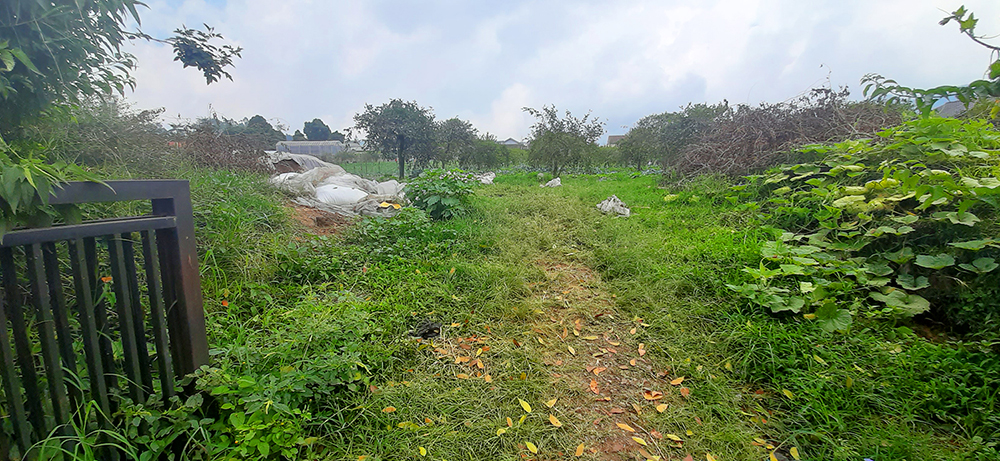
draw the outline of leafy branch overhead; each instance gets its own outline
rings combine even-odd
[[[136,0],[102,0],[88,1],[58,0],[47,2],[28,0],[7,0],[0,7],[0,100],[0,134],[9,137],[21,122],[35,117],[53,105],[74,104],[88,96],[115,92],[123,93],[126,87],[133,88],[136,84],[131,74],[137,64],[134,56],[121,49],[126,40],[145,39],[169,44],[173,47],[176,57],[185,67],[195,67],[202,71],[208,84],[217,81],[222,77],[233,78],[225,69],[233,66],[233,59],[240,56],[242,48],[212,43],[222,36],[206,25],[204,31],[180,27],[170,39],[156,39],[140,31],[128,31],[130,21],[140,22],[137,8],[146,5]]]
[[[217,81],[223,76],[232,81],[232,77],[224,68],[233,66],[233,57],[241,57],[242,47],[236,47],[226,44],[219,46],[210,43],[215,39],[224,39],[224,37],[207,24],[202,24],[206,27],[204,31],[188,28],[184,26],[174,31],[175,36],[165,39],[157,39],[142,32],[129,33],[129,38],[154,41],[171,45],[175,54],[174,61],[180,61],[184,68],[195,67],[203,72],[207,85]]]
[[[896,102],[913,102],[919,113],[925,116],[931,112],[935,104],[943,100],[957,99],[969,107],[975,100],[1000,97],[1000,47],[987,42],[991,37],[976,34],[975,30],[978,22],[973,13],[963,6],[938,22],[943,26],[953,21],[959,25],[960,32],[978,44],[988,49],[995,58],[986,71],[987,78],[973,81],[966,85],[947,85],[926,89],[914,88],[903,86],[894,80],[873,73],[865,75],[861,80],[864,87],[863,94],[873,100]],[[995,116],[1000,109],[1000,105],[993,103],[990,116]]]

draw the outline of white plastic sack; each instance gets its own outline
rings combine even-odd
[[[378,183],[376,187],[378,195],[400,195],[405,184],[402,184],[395,180],[389,180],[384,182]]]
[[[557,187],[561,186],[561,179],[557,177],[553,179],[541,186],[542,187]]]
[[[315,194],[315,187],[308,181],[301,180],[302,174],[298,173],[290,172],[277,175],[269,180],[270,183],[279,189],[295,196],[310,196]]]
[[[600,211],[606,214],[614,213],[620,216],[625,217],[630,216],[630,209],[615,195],[612,196],[598,204],[597,207]]]
[[[330,176],[322,180],[317,186],[334,185],[362,190],[370,194],[375,194],[379,193],[377,185],[379,184],[374,181],[370,180],[348,173],[337,175]]]
[[[357,189],[330,184],[330,185],[321,186],[316,188],[316,198],[321,202],[333,205],[350,205],[358,202],[369,195],[367,192]]]

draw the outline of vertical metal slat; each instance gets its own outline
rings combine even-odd
[[[12,330],[17,358],[23,378],[23,384],[27,406],[29,411],[29,420],[38,439],[45,438],[48,434],[45,425],[45,417],[42,405],[42,397],[38,385],[38,381],[32,349],[27,333],[27,326],[23,314],[23,309],[18,300],[18,283],[13,252],[11,248],[0,248],[0,266],[2,270],[3,284],[5,292],[7,313],[12,324]]]
[[[105,367],[100,347],[100,333],[97,326],[94,313],[95,308],[93,294],[91,287],[92,279],[86,263],[85,246],[82,240],[69,241],[70,262],[72,267],[77,300],[86,361],[90,381],[91,397],[98,405],[105,417],[110,417],[109,397],[105,380]],[[101,418],[102,428],[109,428],[107,419]]]
[[[144,402],[145,398],[144,392],[141,386],[141,378],[135,333],[131,305],[131,299],[126,278],[125,264],[121,239],[117,236],[110,235],[106,237],[109,250],[113,288],[116,295],[116,311],[118,315],[119,327],[125,364],[125,373],[128,380],[129,394],[133,401],[137,403]]]
[[[43,265],[41,244],[33,244],[24,247],[26,253],[28,278],[33,300],[36,310],[36,324],[39,336],[43,361],[46,371],[49,393],[57,427],[69,422],[70,409],[59,351],[59,346],[56,340],[55,327],[51,307],[51,303]]]
[[[102,358],[105,387],[109,390],[117,388],[117,364],[114,358],[107,315],[107,303],[101,295],[105,287],[98,271],[99,266],[98,259],[96,238],[85,238],[84,243],[87,270],[91,277],[92,299],[98,300],[94,307],[94,318],[98,334],[98,344]],[[116,401],[111,401],[111,411],[117,411],[117,405]]]
[[[138,278],[134,247],[131,233],[122,233],[121,237],[127,282],[129,291],[134,333],[136,340],[136,345],[141,381],[146,394],[153,394],[152,373],[148,351],[148,342],[146,336],[144,319],[145,314],[141,301],[141,296]]]
[[[2,367],[0,374],[3,380],[4,392],[7,399],[8,412],[12,420],[12,424],[15,436],[23,454],[31,445],[31,432],[22,401],[21,383],[14,365],[14,353],[10,346],[7,322],[6,308],[2,298],[0,298],[0,363]]]
[[[169,348],[165,314],[163,307],[163,294],[160,283],[159,259],[153,232],[149,231],[141,231],[143,255],[150,306],[150,321],[154,336],[154,342],[160,382],[163,399],[167,400],[174,395],[174,376],[171,352]]]
[[[76,355],[73,348],[73,339],[68,317],[68,310],[65,299],[59,267],[57,248],[54,243],[44,243],[42,247],[42,253],[52,312],[63,368],[76,375],[78,369],[76,359]],[[73,408],[77,408],[82,402],[82,389],[78,386],[79,377],[75,380],[70,380],[69,393]]]

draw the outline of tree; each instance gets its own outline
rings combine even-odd
[[[329,139],[330,140],[345,142],[346,140],[346,135],[343,134],[338,131],[335,131],[330,134]]]
[[[293,141],[305,141],[306,137],[300,130],[296,130],[293,135]]]
[[[263,149],[273,149],[277,142],[286,140],[285,134],[279,130],[275,129],[262,115],[255,115],[248,120],[243,126],[242,133],[249,136],[255,137]]]
[[[529,161],[534,164],[545,165],[551,172],[554,177],[558,177],[563,168],[577,163],[582,159],[586,150],[597,148],[596,141],[605,132],[604,122],[592,117],[589,112],[582,118],[575,117],[567,110],[563,119],[554,106],[546,106],[539,110],[524,106],[523,110],[534,116],[538,120],[531,128],[529,155]]]
[[[472,149],[475,144],[477,131],[470,122],[464,121],[457,118],[452,118],[436,123],[435,126],[437,147],[435,155],[435,159],[441,163],[442,169],[447,162],[456,160]]]
[[[330,139],[331,131],[329,127],[322,120],[315,118],[310,122],[305,122],[304,126],[302,130],[309,141],[325,141]]]
[[[500,166],[510,161],[510,153],[507,147],[498,143],[495,136],[489,133],[486,133],[475,137],[472,147],[459,154],[458,161],[461,168],[466,169],[488,169]]]
[[[699,104],[689,104],[679,112],[668,112],[646,116],[639,120],[635,125],[618,144],[624,162],[640,170],[650,161],[658,158],[666,169],[675,162],[684,147],[698,139],[699,134],[709,127],[715,118],[729,110],[728,103],[724,102],[715,105]]]
[[[365,105],[365,111],[354,116],[356,130],[365,133],[366,147],[380,151],[383,157],[387,159],[395,158],[398,163],[400,179],[404,178],[406,161],[413,160],[418,163],[429,159],[434,147],[434,116],[430,109],[421,107],[414,101],[404,101],[400,99],[395,99],[379,106]]]
[[[125,28],[131,21],[140,22],[137,7],[145,5],[137,0],[58,0],[46,1],[24,0],[4,0],[0,6],[0,135],[11,133],[23,120],[36,116],[53,104],[76,103],[89,96],[101,93],[124,92],[125,87],[135,87],[131,74],[136,62],[134,56],[122,51],[122,44],[129,39],[149,39],[172,44],[177,60],[188,66],[194,66],[203,71],[208,83],[216,82],[220,76],[231,77],[223,68],[232,65],[232,58],[239,55],[241,49],[226,45],[219,47],[208,42],[222,37],[207,26],[205,32],[182,28],[175,31],[176,36],[163,40],[155,39],[139,31],[130,31]]]

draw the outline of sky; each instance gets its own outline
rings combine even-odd
[[[861,98],[860,78],[875,72],[912,87],[960,84],[984,77],[991,53],[960,34],[954,22],[943,28],[936,22],[963,4],[980,18],[979,34],[1000,35],[1000,2],[993,0],[684,0],[589,1],[585,0],[507,1],[159,0],[146,0],[148,8],[140,11],[142,31],[165,38],[176,27],[210,24],[230,43],[245,49],[229,71],[234,79],[208,85],[198,70],[177,64],[168,45],[136,41],[125,49],[138,58],[135,90],[125,95],[138,109],[165,107],[164,122],[183,122],[214,114],[237,120],[257,114],[286,127],[289,134],[314,118],[320,118],[334,130],[349,128],[365,104],[379,105],[397,97],[431,108],[437,119],[459,117],[502,139],[525,139],[534,119],[521,108],[551,105],[580,117],[588,111],[606,123],[608,134],[623,134],[642,116],[676,110],[690,102],[754,104],[785,101],[819,86],[850,87],[853,98]]]

